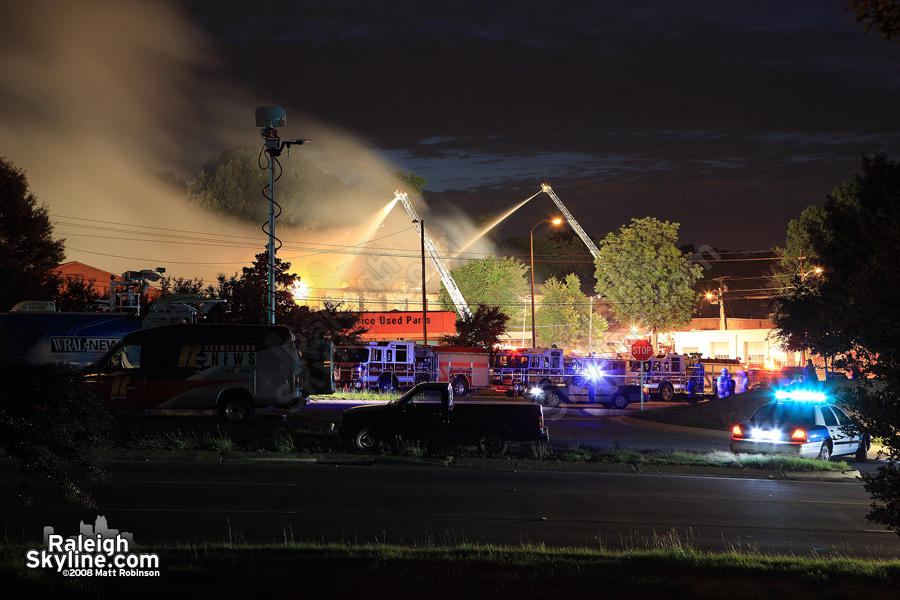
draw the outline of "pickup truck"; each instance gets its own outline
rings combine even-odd
[[[454,402],[452,385],[445,383],[427,382],[417,385],[400,398],[385,405],[373,405],[353,407],[342,412],[340,422],[332,425],[332,430],[343,437],[351,439],[357,448],[364,451],[377,449],[384,443],[396,440],[429,442],[437,444],[476,444],[481,452],[488,455],[501,455],[506,451],[508,442],[549,441],[548,429],[544,427],[542,407],[537,403],[519,401],[487,402],[478,401]]]

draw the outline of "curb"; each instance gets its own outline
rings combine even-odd
[[[726,431],[714,430],[674,425],[659,423],[647,420],[624,416],[609,417],[609,420],[616,421],[628,426],[649,429],[687,433],[720,439],[728,440],[731,439],[731,433]]]
[[[106,452],[104,459],[110,461],[133,462],[186,462],[228,464],[284,464],[337,466],[484,469],[517,471],[592,472],[640,475],[661,475],[707,477],[719,477],[834,482],[841,481],[854,482],[860,480],[860,472],[856,470],[804,472],[778,471],[695,465],[638,465],[623,463],[592,463],[572,461],[537,461],[522,459],[462,457],[418,457],[339,454],[293,455],[279,453],[176,451],[154,451],[116,450]]]

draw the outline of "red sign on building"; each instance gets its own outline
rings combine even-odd
[[[361,312],[360,325],[369,329],[360,338],[365,341],[421,341],[423,333],[422,312],[391,312]],[[429,343],[433,344],[443,335],[456,335],[456,313],[452,311],[428,311],[427,316],[427,332]]]

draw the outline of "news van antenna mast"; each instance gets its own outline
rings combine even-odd
[[[274,184],[281,176],[282,168],[278,159],[284,148],[288,147],[288,157],[291,145],[301,145],[311,140],[296,139],[281,141],[276,128],[284,126],[286,122],[286,114],[283,107],[258,107],[255,112],[256,126],[261,128],[260,133],[265,141],[261,155],[264,151],[268,158],[268,165],[259,167],[269,169],[268,195],[263,190],[263,194],[269,201],[269,215],[268,222],[262,226],[263,231],[268,233],[268,281],[267,302],[264,321],[269,324],[275,324],[275,280],[274,276],[276,251],[282,245],[280,240],[274,235],[274,221],[281,213],[281,206],[274,200]],[[277,162],[280,170],[278,177],[275,176],[275,166]],[[274,211],[277,205],[279,211]]]
[[[472,313],[456,283],[438,252],[429,234],[422,226],[422,222],[405,192],[398,190],[395,194],[395,199],[403,205],[416,227],[417,231],[420,235],[427,250],[440,274],[442,282],[455,306],[460,317],[472,318]]]

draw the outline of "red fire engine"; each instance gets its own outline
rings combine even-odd
[[[351,378],[353,386],[360,389],[378,389],[384,391],[410,388],[420,382],[444,382],[453,384],[454,395],[460,396],[468,394],[470,390],[485,389],[489,384],[489,355],[486,349],[418,345],[412,342],[372,342],[367,346],[354,348],[352,354],[353,365]]]

